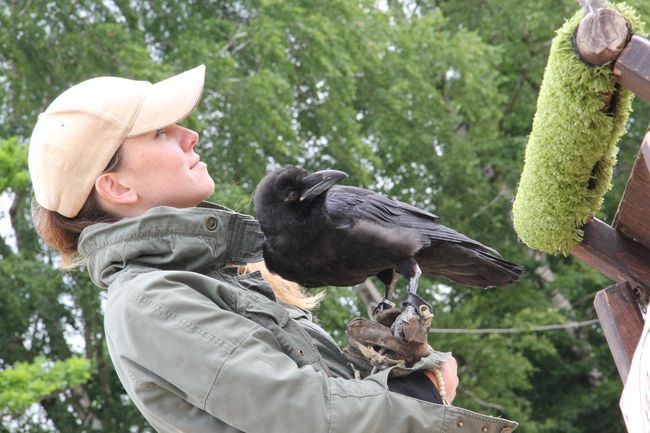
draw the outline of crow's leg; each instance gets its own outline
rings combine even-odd
[[[419,278],[421,277],[422,272],[420,268],[416,262],[415,267],[415,274],[409,279],[408,286],[408,291],[409,295],[412,294],[416,294],[418,287]]]
[[[408,279],[408,292],[407,299],[403,304],[402,312],[395,320],[392,326],[393,333],[395,337],[404,341],[411,342],[425,343],[427,340],[427,335],[433,315],[431,305],[416,294],[419,279],[422,273],[416,261],[412,258],[408,258],[397,263],[397,271]]]
[[[421,269],[415,259],[411,258],[407,258],[399,261],[396,263],[397,267],[397,272],[401,274],[408,279],[408,291],[409,295],[417,293],[418,283],[419,279],[422,273]]]
[[[422,272],[417,262],[412,257],[401,261],[397,263],[397,271],[409,279],[407,288],[408,290],[407,300],[403,303],[403,307],[410,305],[414,306],[418,311],[422,310],[422,314],[426,314],[423,308],[427,307],[431,310],[431,305],[416,294],[418,287],[418,283],[421,276]]]
[[[387,310],[395,307],[396,304],[392,301],[395,286],[397,279],[397,274],[393,268],[384,270],[377,274],[378,279],[385,285],[385,292],[384,297],[380,303],[377,306],[373,312],[373,317],[376,317],[380,311]]]

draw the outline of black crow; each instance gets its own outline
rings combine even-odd
[[[417,303],[415,295],[418,279],[422,272],[428,275],[440,275],[468,286],[481,287],[506,286],[518,280],[523,273],[520,267],[501,258],[498,252],[439,223],[436,215],[407,204],[358,187],[335,185],[348,174],[334,170],[325,170],[310,174],[299,167],[285,166],[266,175],[257,186],[254,196],[256,214],[264,234],[263,257],[270,271],[306,287],[357,285],[372,276],[377,276],[386,286],[386,295],[379,308],[383,309],[395,305],[391,302],[396,274],[401,274],[408,279],[409,303]]]

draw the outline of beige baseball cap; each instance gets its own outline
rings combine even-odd
[[[29,149],[28,164],[36,201],[43,207],[71,218],[77,215],[91,193],[96,179],[103,171],[125,139],[155,130],[182,120],[192,112],[200,100],[204,82],[205,65],[200,66],[154,84],[148,82],[115,77],[98,77],[79,83],[59,95],[39,117],[32,134]]]

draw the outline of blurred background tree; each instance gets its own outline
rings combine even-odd
[[[421,292],[436,300],[435,328],[528,328],[540,325],[594,319],[591,302],[596,291],[610,284],[605,278],[569,257],[551,257],[531,251],[519,242],[511,228],[510,207],[523,163],[523,155],[553,32],[579,7],[574,0],[469,0],[463,1],[411,0],[348,1],[278,0],[207,1],[65,0],[57,1],[0,1],[0,346],[0,412],[3,432],[148,432],[152,430],[129,401],[112,369],[103,338],[102,292],[93,286],[82,271],[61,274],[56,255],[37,240],[29,221],[31,193],[26,167],[26,150],[37,115],[64,89],[94,75],[115,75],[155,81],[203,63],[208,67],[203,101],[186,124],[202,133],[199,149],[218,185],[213,199],[241,212],[252,213],[251,194],[259,178],[279,164],[294,163],[310,169],[337,168],[350,173],[349,181],[431,210],[446,224],[498,249],[509,259],[523,264],[528,272],[520,283],[508,289],[476,291],[441,280],[422,280]],[[433,334],[430,341],[437,350],[453,351],[459,361],[461,385],[456,405],[520,421],[522,432],[625,432],[617,401],[622,386],[598,325],[557,331],[477,334]],[[648,105],[636,101],[627,136],[623,138],[613,186],[599,217],[610,223],[650,115]],[[347,320],[366,311],[354,288],[328,288],[328,296],[317,312],[318,320],[342,343]],[[650,15],[648,2],[631,0],[643,18]],[[24,388],[35,376],[44,383],[39,389]]]

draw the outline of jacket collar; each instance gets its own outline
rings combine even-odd
[[[173,270],[199,271],[207,268],[216,270],[228,264],[238,265],[262,260],[263,235],[256,220],[250,216],[237,213],[221,206],[205,202],[198,207],[182,209],[167,207],[156,207],[137,217],[123,219],[112,224],[100,223],[87,227],[81,234],[79,241],[79,252],[87,261],[88,270],[94,283],[104,288],[128,265]]]

